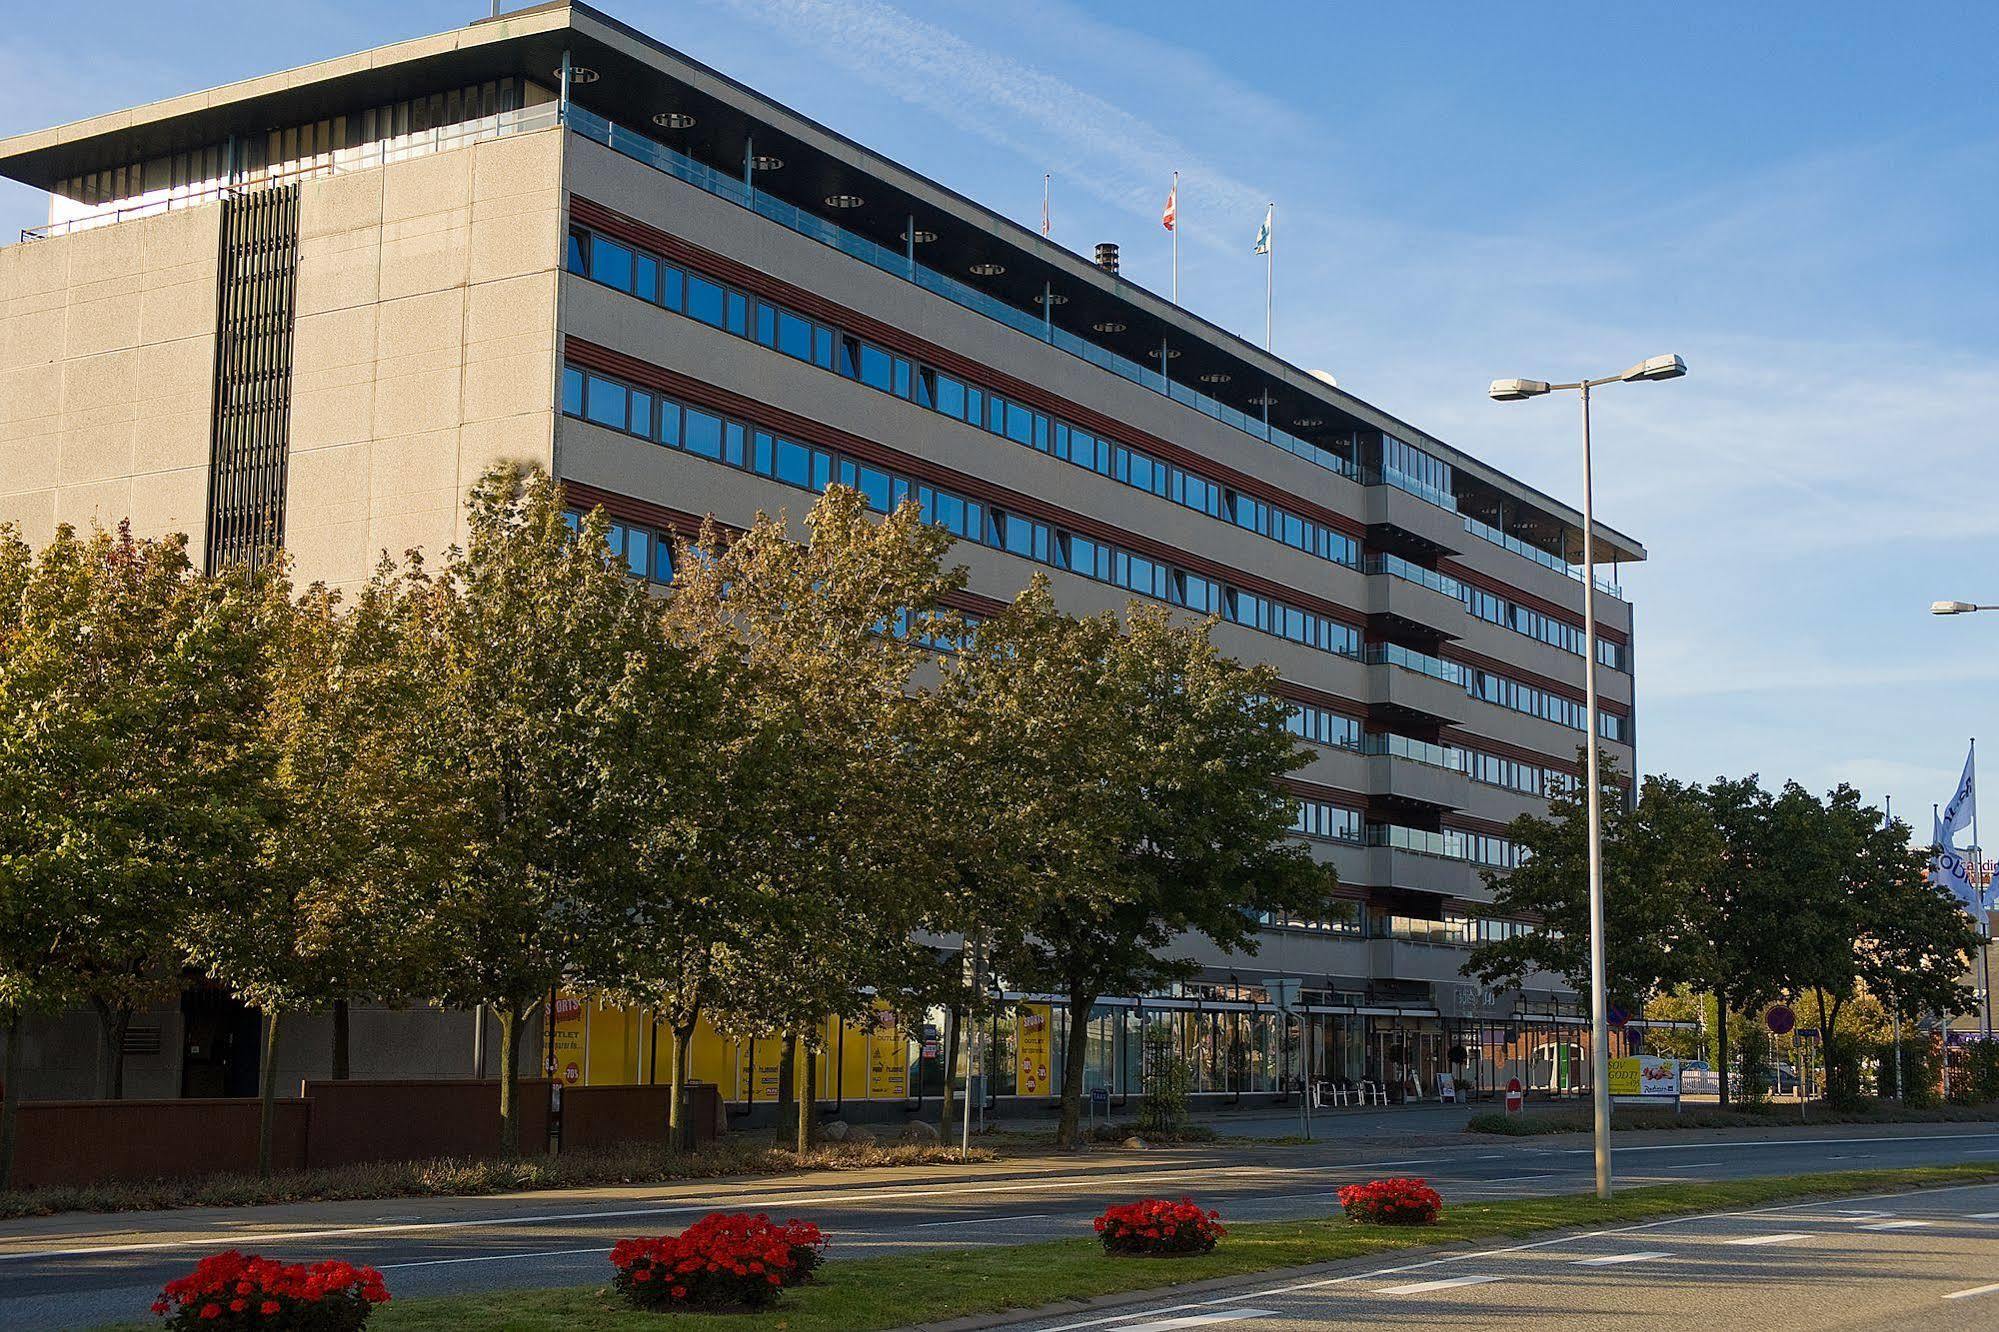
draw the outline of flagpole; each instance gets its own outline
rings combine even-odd
[[[1983,860],[1977,829],[1975,766],[1975,737],[1971,737],[1967,767],[1972,775],[1972,806],[1970,815],[1972,883],[1980,905],[1979,918],[1981,987],[1983,991],[1982,1023],[1985,1040],[1990,1043],[1993,1032],[1993,1000],[1991,992],[1990,958],[1991,942],[1988,885],[1979,885],[1977,879]]]
[[[1044,196],[1042,218],[1042,235],[1046,238],[1050,237],[1051,227],[1050,196],[1050,185],[1051,173],[1044,173]]]
[[[1174,223],[1172,230],[1172,298],[1174,304],[1179,305],[1178,283],[1179,279],[1179,225],[1177,195],[1177,186],[1180,173],[1176,170],[1173,174],[1172,188],[1170,196],[1173,203]]]
[[[1273,348],[1272,333],[1273,323],[1272,319],[1274,282],[1274,200],[1269,205],[1270,232],[1266,245],[1266,351],[1271,352]]]

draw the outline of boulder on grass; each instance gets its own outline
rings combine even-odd
[[[1128,1149],[1145,1149],[1149,1146],[1143,1138],[1135,1135],[1124,1138],[1121,1145]]]
[[[898,1140],[901,1144],[913,1146],[936,1146],[941,1144],[941,1136],[936,1126],[924,1120],[912,1120],[902,1128]]]
[[[864,1125],[856,1125],[850,1127],[845,1139],[846,1144],[864,1147],[871,1147],[876,1145],[878,1140],[876,1134],[870,1129]]]
[[[847,1141],[851,1130],[849,1125],[845,1120],[835,1119],[824,1124],[820,1131],[825,1140],[836,1143]]]

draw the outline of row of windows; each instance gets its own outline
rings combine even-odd
[[[1492,942],[1536,933],[1538,927],[1526,921],[1472,916],[1448,911],[1440,921],[1396,915],[1377,916],[1374,925],[1379,936],[1445,946],[1466,947],[1479,943]]]
[[[1579,656],[1585,655],[1585,634],[1582,628],[1476,587],[1461,582],[1463,601],[1470,613],[1479,618]],[[1597,660],[1605,667],[1622,671],[1629,671],[1627,646],[1599,637],[1597,641]]]
[[[887,513],[906,498],[915,497],[924,520],[945,528],[960,538],[1052,566],[1337,655],[1358,656],[1361,636],[1355,627],[1060,528],[814,446],[773,434],[594,372],[567,365],[563,380],[563,409],[566,414],[817,493],[835,481],[858,490],[876,511]]]
[[[1583,702],[1476,667],[1464,666],[1465,689],[1473,698],[1579,730],[1586,730],[1586,708]],[[1602,737],[1630,744],[1630,718],[1603,711],[1599,711],[1599,730]]]
[[[1580,780],[1573,773],[1470,749],[1461,750],[1465,770],[1470,779],[1480,783],[1542,797],[1551,796],[1576,784]]]
[[[1303,836],[1324,839],[1358,842],[1363,838],[1363,821],[1360,812],[1321,800],[1298,798],[1294,800],[1295,811],[1293,830]]]
[[[1323,746],[1356,749],[1361,745],[1362,723],[1354,717],[1310,704],[1294,703],[1286,720],[1287,730],[1303,739]]]
[[[567,261],[570,271],[952,418],[1324,559],[1351,567],[1359,566],[1360,548],[1352,537],[1114,440],[1110,440],[779,306],[749,295],[584,228],[571,229]]]
[[[1391,484],[1455,512],[1457,508],[1454,486],[1454,470],[1452,465],[1415,446],[1385,433],[1382,438],[1382,474]]]

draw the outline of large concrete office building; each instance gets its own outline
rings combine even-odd
[[[1436,1075],[1574,1088],[1584,1075],[1577,999],[1552,978],[1521,993],[1483,993],[1458,974],[1469,941],[1532,924],[1482,918],[1483,870],[1515,863],[1506,825],[1574,776],[1584,717],[1579,513],[1382,409],[1209,323],[1091,258],[1054,244],[582,4],[553,4],[335,60],[0,141],[0,173],[50,191],[50,222],[0,252],[0,515],[39,542],[59,523],[134,521],[142,532],[184,531],[211,565],[281,540],[306,578],[353,586],[384,550],[440,549],[459,535],[465,490],[496,459],[531,459],[560,477],[579,506],[603,505],[636,575],[664,580],[668,537],[709,514],[741,526],[760,508],[800,513],[829,481],[857,486],[879,508],[909,494],[958,537],[976,612],[1005,601],[1039,570],[1078,612],[1149,599],[1220,619],[1215,638],[1232,655],[1275,664],[1314,759],[1295,781],[1299,835],[1338,869],[1346,900],[1325,920],[1272,922],[1259,957],[1205,956],[1203,978],[1180,993],[1107,1002],[1093,1037],[1092,1078],[1130,1089],[1141,1021],[1175,1023],[1209,1092],[1275,1091],[1302,1058],[1265,1001],[1266,977],[1302,979],[1314,1070],[1434,1088]],[[230,1023],[190,999],[133,1058],[135,1090],[164,1094],[242,1085],[242,1066],[200,1074]],[[355,1028],[357,1072],[461,1072],[468,1047],[441,1016],[379,1014]],[[1598,597],[1604,748],[1629,773],[1634,746],[1632,613],[1614,587]],[[1023,1038],[1011,1018],[999,1025],[998,1092],[1014,1094]],[[1638,542],[1600,526],[1597,550],[1611,563],[1644,559]],[[42,1067],[48,1087],[84,1093],[51,1052]],[[918,1082],[934,1075],[910,1033]]]

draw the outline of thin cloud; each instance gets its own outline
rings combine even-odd
[[[1066,178],[1107,203],[1142,216],[1159,212],[1171,174],[1179,169],[1186,234],[1221,246],[1232,241],[1197,218],[1259,216],[1269,195],[1196,156],[1187,147],[1147,121],[1100,96],[1030,64],[976,45],[937,25],[877,0],[710,0],[739,16],[754,19],[866,82],[1032,162],[1058,166]]]

